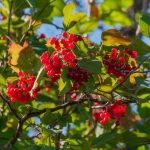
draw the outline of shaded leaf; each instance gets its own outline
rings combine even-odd
[[[140,39],[136,38],[133,43],[133,44],[128,47],[131,49],[135,49],[137,51],[139,56],[142,56],[148,53],[150,53],[150,46],[149,46]]]
[[[111,132],[109,133],[105,133],[101,135],[97,138],[93,140],[92,145],[94,147],[99,147],[103,146],[108,143],[115,138],[116,138],[117,134],[116,132]]]
[[[80,59],[82,60],[78,60],[79,66],[84,68],[84,69],[90,73],[98,74],[101,73],[101,62],[97,59]]]

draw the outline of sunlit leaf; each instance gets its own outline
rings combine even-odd
[[[68,77],[68,69],[64,69],[62,73],[62,77],[58,80],[59,90],[60,94],[64,94],[68,92],[71,88],[72,84],[71,86],[71,82]]]
[[[150,14],[144,14],[141,18],[139,23],[140,25],[140,31],[146,36],[150,38]]]
[[[40,64],[39,60],[36,55],[32,48],[29,46],[27,42],[25,42],[23,46],[20,45],[14,42],[14,43],[11,44],[8,50],[8,51],[11,55],[11,59],[8,63],[12,69],[16,72],[22,71],[29,72],[34,72],[38,70],[40,66]]]
[[[70,3],[64,7],[63,12],[64,16],[64,20],[63,23],[66,30],[67,30],[75,25],[79,20],[85,16],[85,14],[81,12],[77,12],[73,13],[73,11],[74,11],[76,7],[74,3],[72,3],[74,2]]]
[[[116,30],[114,29],[110,29],[105,31],[101,34],[103,35],[101,36],[103,45],[110,46],[127,46],[131,44],[131,40],[124,36],[120,36],[122,35]]]
[[[141,73],[134,73],[130,75],[130,83],[133,85],[137,84],[136,83],[136,79],[134,78],[139,77],[143,77],[143,74]]]

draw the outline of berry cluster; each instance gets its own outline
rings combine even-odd
[[[67,32],[63,32],[62,34],[62,38],[58,39],[55,38],[55,37],[50,40],[50,45],[54,47],[55,49],[55,51],[50,55],[49,56],[48,52],[44,52],[41,57],[41,61],[44,66],[44,69],[47,71],[47,75],[52,79],[52,85],[53,85],[55,81],[59,79],[61,74],[61,69],[65,68],[67,65],[70,68],[74,68],[76,65],[77,64],[77,60],[75,55],[73,51],[74,47],[75,47],[74,44],[75,43],[83,39],[82,38],[81,36],[76,36],[73,34],[68,34]]]
[[[75,91],[79,89],[79,87],[83,85],[88,81],[89,75],[86,70],[83,70],[85,69],[78,67],[74,67],[76,68],[70,68],[68,73],[68,77],[72,80],[74,81],[73,85],[68,94],[69,94],[72,100],[75,101],[77,100],[77,95]]]
[[[136,64],[134,63],[130,63],[131,58],[132,59],[135,60],[137,56],[137,52],[136,51],[132,51],[126,48],[122,51],[120,51],[116,48],[113,48],[110,53],[106,53],[104,56],[104,60],[103,61],[104,65],[108,66],[107,67],[107,73],[111,75],[113,75],[118,78],[119,78],[119,82],[122,82],[130,72],[136,68]]]
[[[35,78],[32,74],[28,74],[28,75],[23,72],[19,72],[18,74],[19,78],[19,81],[18,82],[13,84],[9,84],[7,89],[7,93],[11,100],[11,102],[15,102],[18,101],[23,104],[28,102],[28,101],[32,100],[36,98],[38,93],[40,89],[39,86],[35,89],[32,96],[31,97],[30,92],[34,84]]]
[[[72,90],[78,90],[79,87],[83,85],[88,81],[89,75],[86,70],[83,70],[85,69],[78,67],[74,67],[76,68],[70,68],[68,73],[68,77],[75,82],[73,84]]]
[[[93,110],[92,114],[93,113],[94,120],[97,122],[99,122],[103,125],[104,125],[111,119],[115,120],[116,125],[119,125],[120,120],[123,116],[124,117],[127,107],[126,105],[122,103],[122,100],[119,100],[117,101],[113,104],[104,109],[104,108],[101,110]]]

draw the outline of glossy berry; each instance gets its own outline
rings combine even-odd
[[[49,56],[48,52],[44,52],[40,58],[45,70],[46,72],[47,70],[47,74],[51,79],[51,85],[52,85],[60,78],[61,74],[61,70],[65,68],[66,67],[73,68],[77,65],[77,61],[76,56],[74,53],[74,49],[75,47],[74,43],[80,41],[82,38],[79,36],[73,35],[75,34],[70,34],[66,32],[63,32],[62,34],[62,38],[58,39],[57,40],[54,36],[50,41],[50,43],[55,49],[55,51],[50,55]]]
[[[83,68],[78,67],[74,68],[70,68],[68,73],[68,77],[75,82],[73,84],[72,90],[76,90],[81,86],[83,85],[88,81],[89,75],[87,72],[87,70],[86,72]]]
[[[103,63],[107,68],[107,73],[110,75],[112,75],[116,77],[117,79],[118,77],[118,82],[120,82],[120,83],[124,81],[124,80],[130,72],[131,71],[136,68],[135,64],[130,63],[129,59],[135,59],[137,57],[137,53],[136,51],[132,51],[126,48],[122,51],[120,51],[116,48],[113,48],[110,53],[106,53],[104,56]]]
[[[68,33],[67,32],[63,32],[62,35],[65,39],[66,38],[68,37]]]
[[[104,125],[110,121],[110,119],[111,119],[115,120],[115,124],[118,125],[119,125],[120,121],[121,118],[125,116],[125,114],[127,107],[126,105],[122,103],[122,100],[120,100],[116,101],[113,105],[112,103],[109,107],[108,105],[107,108],[103,108],[100,110],[97,109],[92,112],[95,122],[99,122],[103,125]]]
[[[72,95],[74,95],[77,89],[78,90],[80,87],[81,86],[85,85],[89,78],[89,74],[84,69],[79,67],[74,67],[76,68],[70,68],[68,73],[68,77],[73,81],[73,85],[69,92],[68,93],[71,97],[71,98],[74,102],[76,99],[77,98],[73,98]]]
[[[25,74],[24,72],[20,72],[18,73],[19,79],[19,81],[17,83],[13,84],[8,84],[7,93],[10,98],[11,102],[15,102],[18,101],[23,104],[29,102],[29,101],[34,99],[36,98],[38,93],[40,89],[39,86],[35,89],[31,97],[30,92],[34,84],[35,78],[32,74]]]

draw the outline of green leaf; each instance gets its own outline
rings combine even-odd
[[[88,80],[88,81],[83,87],[84,92],[87,92],[88,93],[94,90],[95,88],[95,81],[93,77],[91,75],[89,79]]]
[[[97,138],[93,140],[92,145],[94,148],[99,147],[101,147],[108,143],[112,140],[116,138],[117,134],[116,132],[112,132],[108,133],[105,133],[101,135]]]
[[[58,89],[61,95],[62,95],[68,92],[70,89],[72,85],[71,86],[71,82],[68,77],[68,69],[66,68],[67,69],[63,69],[61,78],[58,80],[59,89],[58,87]]]
[[[67,30],[74,26],[79,20],[85,16],[85,14],[80,12],[75,12],[77,13],[72,14],[76,7],[76,6],[73,2],[71,3],[70,3],[64,7],[63,12],[64,16],[64,20],[63,23],[66,30]]]
[[[48,22],[53,19],[53,17],[59,16],[63,16],[63,9],[65,5],[65,4],[63,0],[57,0],[51,3],[53,4],[51,4],[53,7],[53,9],[51,13],[48,13],[51,15],[47,18],[46,22],[44,19],[43,22],[45,22],[50,23]]]
[[[84,68],[84,69],[90,73],[98,74],[101,73],[101,62],[97,59],[80,59],[82,60],[78,60],[79,66]]]
[[[136,94],[139,98],[143,98],[143,99],[149,96],[150,92],[150,88],[140,86],[137,90],[136,93]]]
[[[8,77],[7,79],[7,83],[11,84],[18,81],[20,79],[17,77]]]
[[[83,120],[86,120],[84,121],[89,120],[91,121],[89,122],[93,122],[93,119],[89,112],[82,106],[80,106],[79,109],[80,114],[83,118]]]
[[[51,113],[51,110],[49,109],[47,109],[45,114],[44,115],[41,119],[42,123],[47,124],[51,124],[49,123],[55,121],[55,119],[56,115]]]
[[[149,46],[140,39],[136,38],[131,46],[128,47],[131,49],[135,49],[138,53],[139,56],[142,56],[148,53],[150,53],[150,46]]]
[[[143,34],[144,35],[148,37],[149,39],[150,37],[150,13],[148,14],[144,14],[141,18],[139,22],[140,26],[140,30]]]
[[[129,149],[133,149],[139,145],[141,144],[141,145],[146,142],[150,140],[150,138],[148,134],[143,133],[139,132],[136,132],[132,131],[134,132],[127,131],[125,132],[121,134],[120,134],[119,138],[120,137],[118,140],[123,138],[123,141],[126,145],[127,150],[129,147]]]
[[[144,118],[149,118],[150,107],[150,103],[142,103],[142,104],[138,106],[138,111],[141,117]]]
[[[106,0],[102,2],[99,8],[100,15],[101,21],[102,19],[104,23],[107,24],[112,25],[110,26],[115,26],[119,24],[119,25],[123,26],[127,27],[125,26],[130,26],[131,24],[131,20],[128,16],[126,12],[127,12],[128,8],[132,5],[134,1],[132,0],[128,0],[126,1],[122,0],[118,1],[110,0]]]
[[[6,86],[6,80],[0,73],[0,85],[2,86]]]

